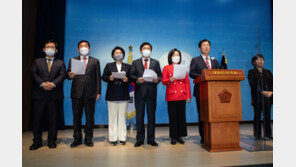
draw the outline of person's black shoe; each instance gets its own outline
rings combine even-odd
[[[204,139],[202,137],[200,143],[203,144],[204,144]]]
[[[158,146],[158,145],[154,140],[153,141],[149,141],[146,143],[152,146]]]
[[[267,136],[268,139],[273,140],[273,137],[271,136]]]
[[[76,147],[82,144],[82,140],[80,139],[75,139],[73,143],[71,145],[72,148]]]
[[[144,141],[142,141],[138,140],[134,145],[134,147],[139,147],[144,144]]]
[[[52,141],[49,141],[48,143],[48,147],[51,148],[56,148],[57,147],[56,142]]]
[[[112,141],[114,142],[110,142],[110,143],[112,146],[116,146],[117,145],[117,141]]]
[[[175,139],[171,139],[171,143],[172,145],[176,145],[176,140]]]
[[[91,139],[85,139],[84,144],[89,147],[95,146],[94,145]]]
[[[178,142],[181,144],[185,144],[185,143],[181,137],[178,137],[177,139],[177,143]]]
[[[119,144],[124,145],[126,144],[126,141],[119,141]]]
[[[258,136],[255,136],[256,140],[262,140],[262,138]]]
[[[31,150],[35,150],[41,147],[42,147],[42,143],[40,142],[33,142],[33,144],[31,145],[29,149]]]

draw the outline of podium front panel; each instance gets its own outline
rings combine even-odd
[[[228,82],[218,81],[209,81],[200,83],[200,95],[201,119],[206,122],[214,122],[237,121],[242,121],[241,102],[241,97],[240,82],[235,81],[231,82],[227,81]]]

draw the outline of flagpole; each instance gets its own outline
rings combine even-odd
[[[134,118],[130,118],[132,119],[129,119],[129,126],[128,124],[127,129],[131,130],[132,131],[136,129],[136,127],[134,123],[133,122]],[[133,59],[132,51],[132,47],[130,44],[129,49],[129,51],[128,64],[132,64],[132,57]],[[130,97],[133,99],[131,99],[132,101],[133,106],[134,104],[134,97]]]

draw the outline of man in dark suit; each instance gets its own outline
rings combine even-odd
[[[144,144],[145,134],[144,120],[145,110],[145,103],[147,106],[148,122],[147,139],[148,137],[147,144],[154,146],[159,146],[155,141],[155,112],[156,108],[157,90],[157,84],[161,81],[162,77],[160,66],[158,61],[149,57],[152,50],[152,45],[145,41],[140,47],[141,55],[142,53],[142,58],[133,61],[130,72],[130,77],[132,81],[136,83],[135,86],[135,99],[136,115],[137,137],[137,141],[134,146],[138,147]],[[154,82],[149,82],[145,81],[142,77],[145,69],[151,69],[157,74],[157,78],[152,81]]]
[[[42,123],[43,117],[48,119],[48,148],[56,148],[57,132],[57,122],[58,100],[63,98],[63,91],[61,87],[66,75],[65,65],[62,60],[55,59],[54,55],[57,53],[57,44],[54,40],[50,40],[45,43],[43,50],[46,56],[41,58],[35,59],[32,65],[31,70],[31,74],[33,83],[32,100],[33,98],[32,109],[33,118],[32,127],[34,137],[32,147],[31,145],[30,150],[35,150],[42,147]]]
[[[219,64],[217,60],[212,58],[209,56],[211,44],[207,39],[203,39],[205,40],[201,40],[198,45],[199,46],[199,50],[202,54],[200,56],[196,57],[191,60],[189,77],[190,76],[193,79],[195,79],[201,75],[203,69],[219,69]],[[197,108],[199,120],[199,131],[201,138],[201,144],[205,143],[204,142],[204,132],[203,134],[204,128],[204,124],[201,120],[200,115],[200,108],[199,89],[199,85],[198,83],[194,85],[194,95],[196,99]]]
[[[95,101],[99,99],[101,94],[101,82],[100,63],[98,59],[89,56],[90,49],[90,45],[88,41],[83,40],[78,43],[78,51],[80,55],[73,59],[79,60],[85,63],[85,75],[75,75],[71,70],[71,59],[68,66],[67,74],[68,72],[67,79],[73,80],[71,91],[72,107],[73,111],[74,141],[71,145],[71,147],[76,147],[82,144],[81,121],[82,116],[84,107],[86,118],[86,125],[84,130],[85,134],[85,138],[84,143],[86,146],[93,147],[92,137],[93,139],[94,118],[95,108]]]

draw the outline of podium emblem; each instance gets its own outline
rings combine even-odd
[[[220,102],[223,103],[229,103],[232,95],[230,92],[225,89],[218,94],[220,99]]]

